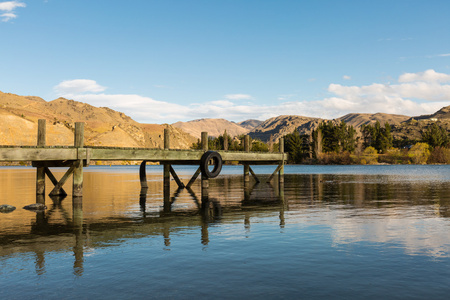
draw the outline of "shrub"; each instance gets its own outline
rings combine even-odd
[[[378,163],[378,155],[377,151],[374,147],[370,146],[364,150],[361,158],[361,162],[365,161],[364,162],[364,164],[374,164]]]
[[[429,151],[430,146],[426,143],[417,143],[410,149],[408,154],[411,159],[411,162],[415,164],[426,164],[427,161],[430,155],[430,149]]]
[[[387,150],[385,154],[381,155],[379,155],[378,160],[380,163],[399,164],[406,164],[410,163],[410,158],[408,155],[408,151],[405,149],[401,150],[397,148],[389,148],[391,149]]]
[[[346,151],[339,153],[331,152],[323,153],[319,155],[318,160],[319,164],[333,164],[344,165],[353,164],[354,162],[350,154],[350,152]]]
[[[435,147],[433,151],[432,150],[428,159],[427,163],[434,164],[450,164],[450,149],[442,147]]]

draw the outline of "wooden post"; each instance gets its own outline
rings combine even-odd
[[[140,179],[141,189],[145,189],[149,187],[148,186],[146,174],[146,163],[148,163],[144,160],[140,165],[139,173],[140,177]]]
[[[284,158],[280,165],[281,166],[279,172],[279,191],[281,200],[284,202],[284,165],[285,163]],[[283,137],[279,139],[279,149],[280,153],[284,153],[284,139]]]
[[[43,167],[37,167],[36,180],[36,194],[39,195],[44,195],[45,193],[45,168]],[[37,144],[38,147],[45,147],[46,145],[46,120],[44,119],[39,119],[38,122]]]
[[[244,163],[244,200],[247,201],[250,199],[250,165],[246,163]],[[250,150],[250,140],[248,135],[245,135],[244,138],[244,150],[245,152],[249,152]]]
[[[73,172],[73,197],[81,197],[83,190],[83,159],[78,159],[74,164],[75,168]],[[84,144],[84,123],[80,122],[76,122],[75,124],[74,143],[74,147],[79,148],[83,148]]]
[[[207,177],[203,174],[201,176],[201,191],[202,205],[204,205],[209,199],[209,181]],[[201,135],[201,140],[202,150],[207,151],[208,151],[208,133],[206,132],[202,132]]]
[[[170,129],[166,128],[164,130],[164,149],[167,150],[170,148],[170,141],[169,130]]]
[[[163,167],[163,187],[164,207],[164,211],[166,212],[170,211],[170,206],[171,208],[170,201],[170,171],[171,165],[169,164],[164,164]],[[164,128],[164,150],[169,150],[170,147],[169,132],[168,128]]]

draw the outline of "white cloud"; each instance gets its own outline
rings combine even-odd
[[[345,75],[343,77],[344,80],[351,80],[351,76]]]
[[[17,7],[26,7],[26,4],[22,2],[16,1],[8,1],[4,2],[0,2],[0,10],[7,11],[12,11]]]
[[[249,99],[250,95],[236,94],[230,94],[226,96],[227,100],[218,100],[207,102],[191,104],[175,104],[138,95],[122,94],[117,95],[103,93],[105,88],[99,85],[93,80],[72,80],[64,81],[55,87],[56,92],[67,98],[85,102],[97,106],[106,106],[125,113],[137,121],[145,123],[170,123],[201,118],[223,118],[233,121],[240,121],[248,119],[258,119],[262,120],[281,115],[298,115],[331,119],[339,117],[349,113],[374,113],[378,112],[414,116],[433,113],[445,106],[450,105],[450,85],[442,82],[449,75],[430,70],[419,73],[407,73],[400,76],[398,82],[386,84],[375,83],[364,86],[347,86],[333,83],[328,86],[329,97],[313,101],[293,100],[299,96],[292,95],[287,102],[273,100],[272,104],[244,103],[237,104],[232,100],[241,99]],[[407,82],[400,82],[400,78],[404,81],[406,77]],[[436,81],[429,81],[434,77]]]
[[[246,94],[229,94],[224,96],[226,97],[224,98],[231,100],[250,100],[254,98],[250,95]]]
[[[17,18],[17,16],[14,12],[15,8],[20,7],[26,7],[26,4],[22,2],[16,1],[7,1],[5,2],[0,2],[0,11],[5,11],[5,13],[1,14],[0,17],[2,22],[7,22],[13,19]]]
[[[414,73],[406,73],[400,76],[399,78],[399,82],[413,82],[417,81],[434,82],[450,82],[450,74],[438,73],[431,69],[429,69],[424,72]]]
[[[95,93],[102,92],[107,89],[99,84],[98,85],[96,81],[87,79],[77,79],[73,80],[67,80],[63,81],[54,87],[56,93],[62,96],[75,95],[88,92]]]

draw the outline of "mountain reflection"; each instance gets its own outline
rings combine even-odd
[[[275,182],[270,184],[264,183],[252,183],[246,192],[240,175],[224,175],[210,181],[210,190],[207,202],[199,197],[200,187],[198,183],[191,189],[177,189],[174,183],[170,199],[163,200],[162,181],[160,175],[149,175],[148,189],[140,189],[138,176],[130,172],[86,172],[84,198],[36,198],[33,194],[34,177],[26,169],[3,172],[2,176],[8,178],[0,183],[3,193],[13,200],[9,204],[19,207],[35,202],[46,202],[47,211],[31,212],[19,209],[12,213],[0,215],[0,257],[21,253],[34,253],[37,275],[45,274],[45,255],[53,251],[72,251],[74,256],[73,271],[76,276],[83,275],[85,254],[95,248],[118,246],[125,240],[154,236],[162,237],[162,247],[170,251],[173,236],[186,235],[196,231],[200,233],[200,245],[207,246],[212,243],[209,231],[210,226],[221,226],[230,223],[242,223],[247,235],[251,233],[252,220],[278,217],[279,228],[294,227],[300,224],[315,224],[324,225],[331,230],[332,240],[335,245],[342,246],[363,241],[382,243],[400,243],[408,254],[421,254],[431,256],[450,256],[450,239],[448,235],[450,211],[449,182],[408,181],[394,176],[380,175],[328,175],[324,174],[286,175],[283,190]],[[13,187],[24,186],[20,191]]]

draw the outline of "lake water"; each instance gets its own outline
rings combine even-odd
[[[162,184],[162,167],[147,165],[148,195],[140,195],[139,168],[134,167],[85,167],[83,202],[72,203],[70,179],[65,187],[70,196],[62,200],[45,198],[46,212],[33,212],[21,208],[35,202],[35,168],[0,168],[0,204],[9,204],[18,207],[11,213],[0,213],[0,299],[312,299],[426,299],[449,299],[450,289],[450,166],[286,166],[284,192],[280,192],[276,179],[270,184],[264,183],[275,167],[253,167],[263,182],[254,186],[249,198],[245,198],[241,166],[226,166],[218,178],[210,180],[208,209],[201,209],[200,185],[197,179],[190,193],[186,190],[176,191],[176,184],[172,180],[172,204],[164,206]],[[174,167],[185,184],[196,169],[192,167]],[[54,169],[58,179],[63,175],[64,169]],[[51,189],[51,183],[47,182],[47,194]]]

